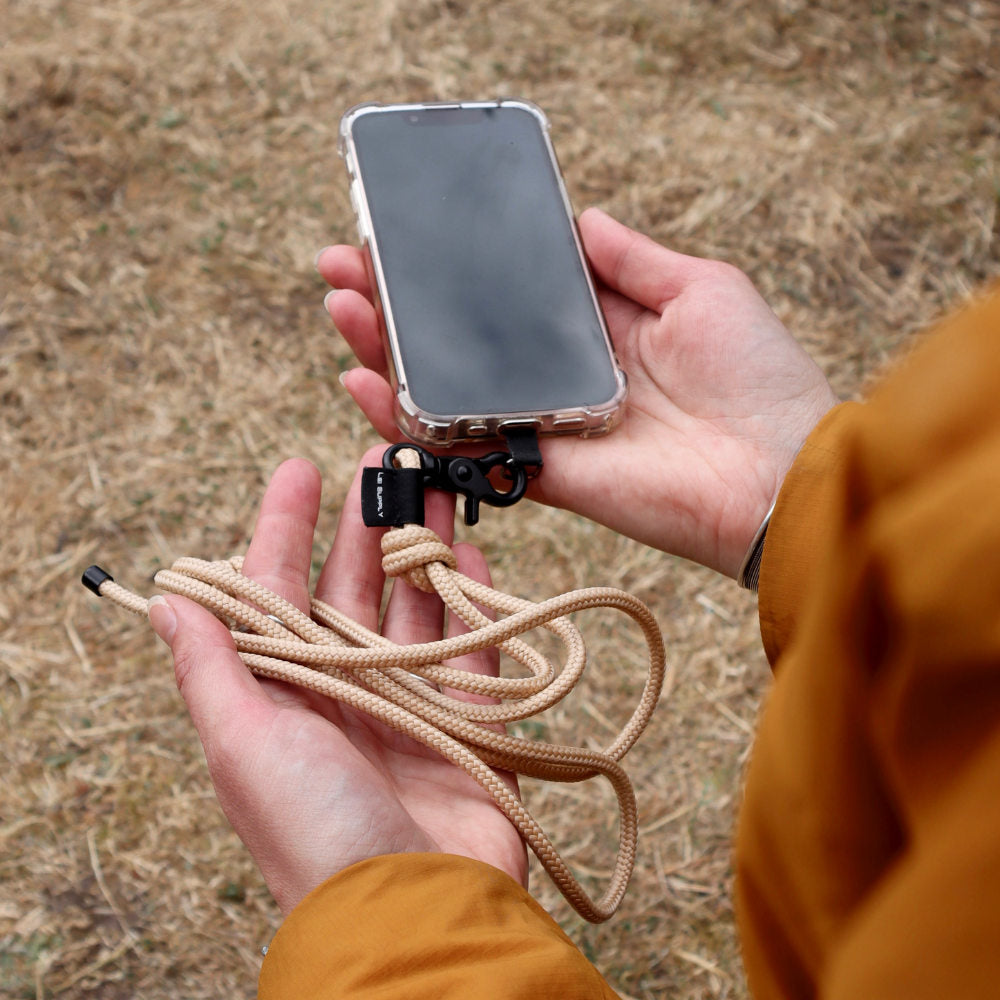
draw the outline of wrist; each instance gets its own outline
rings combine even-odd
[[[743,554],[734,577],[742,588],[757,592],[762,557],[769,525],[777,503],[778,496],[788,475],[808,437],[827,413],[836,406],[837,401],[826,383],[808,414],[800,419],[795,427],[784,436],[786,446],[775,449],[774,475],[768,492],[762,490],[756,514],[744,523],[744,529],[754,532],[744,543]],[[766,504],[766,512],[760,514]]]

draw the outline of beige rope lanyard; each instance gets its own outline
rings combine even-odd
[[[666,683],[663,638],[651,611],[637,598],[614,588],[584,588],[536,604],[489,588],[456,571],[456,556],[434,531],[417,524],[388,530],[382,537],[383,571],[426,592],[438,594],[448,609],[466,623],[471,632],[428,643],[399,645],[359,625],[323,601],[312,599],[309,615],[242,574],[242,558],[211,562],[185,557],[155,575],[156,587],[197,601],[228,625],[241,659],[255,675],[289,682],[318,692],[361,711],[425,745],[466,771],[492,798],[517,829],[568,902],[589,922],[602,922],[614,914],[624,895],[635,861],[638,819],[631,781],[619,763],[645,728]],[[553,706],[578,684],[587,660],[581,632],[565,617],[573,612],[600,607],[621,610],[640,626],[648,648],[648,675],[633,714],[615,739],[603,751],[564,746],[500,733],[490,726],[524,720]],[[602,774],[616,792],[619,814],[619,847],[608,887],[597,901],[588,896],[541,827],[493,768],[545,780],[576,783]],[[528,670],[530,677],[486,677],[443,665],[442,661],[495,646]],[[563,640],[565,658],[560,668],[517,637],[541,626]],[[145,617],[149,601],[105,577],[92,589],[127,610]],[[494,704],[472,703],[453,698],[443,688],[497,698]],[[488,608],[504,617],[492,622],[476,605]]]

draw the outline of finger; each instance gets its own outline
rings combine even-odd
[[[377,433],[385,440],[392,442],[401,440],[401,433],[395,421],[394,395],[391,387],[385,378],[365,368],[358,368],[343,373],[341,381],[345,388],[358,405]]]
[[[381,466],[384,445],[369,450],[363,457],[345,499],[332,546],[317,581],[316,598],[331,605],[364,627],[373,630],[377,629],[385,578],[381,568],[381,552],[380,541],[384,531],[364,525],[361,512],[361,478],[363,467]]]
[[[585,250],[597,277],[609,288],[647,308],[658,312],[703,271],[704,261],[668,250],[651,239],[621,224],[599,209],[592,208],[581,214],[579,224]]]
[[[309,607],[309,580],[313,538],[320,503],[321,483],[319,472],[312,464],[302,459],[292,459],[282,463],[274,473],[262,501],[253,536],[243,566],[243,573],[308,613]]]
[[[359,293],[372,302],[372,293],[365,258],[365,251],[353,246],[343,245],[335,245],[323,249],[317,257],[316,266],[322,277],[335,289],[350,289]]]
[[[348,289],[330,291],[324,300],[328,312],[338,331],[364,366],[382,375],[387,373],[387,363],[374,306],[358,292]]]
[[[210,765],[215,761],[220,747],[226,747],[232,755],[239,757],[238,743],[241,733],[252,734],[274,714],[275,704],[252,676],[237,654],[230,633],[215,616],[191,601],[175,595],[152,598],[149,609],[150,624],[172,650],[177,685],[205,748]]]

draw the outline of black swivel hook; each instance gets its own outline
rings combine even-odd
[[[465,499],[464,512],[465,523],[470,526],[476,524],[479,517],[479,505],[483,503],[495,507],[509,507],[522,498],[526,490],[529,476],[527,470],[508,453],[497,451],[478,458],[463,456],[438,456],[416,445],[404,442],[392,446],[384,453],[382,465],[384,470],[405,471],[397,468],[396,457],[402,450],[409,449],[419,453],[423,487],[440,489],[462,495]],[[499,490],[490,479],[491,474],[501,476],[510,486]]]

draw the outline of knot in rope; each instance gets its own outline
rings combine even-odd
[[[381,545],[383,554],[382,567],[386,576],[390,578],[403,577],[411,586],[428,593],[437,593],[437,588],[428,575],[426,568],[430,563],[439,563],[451,570],[457,569],[457,561],[453,552],[432,529],[414,524],[388,531],[382,538]]]

